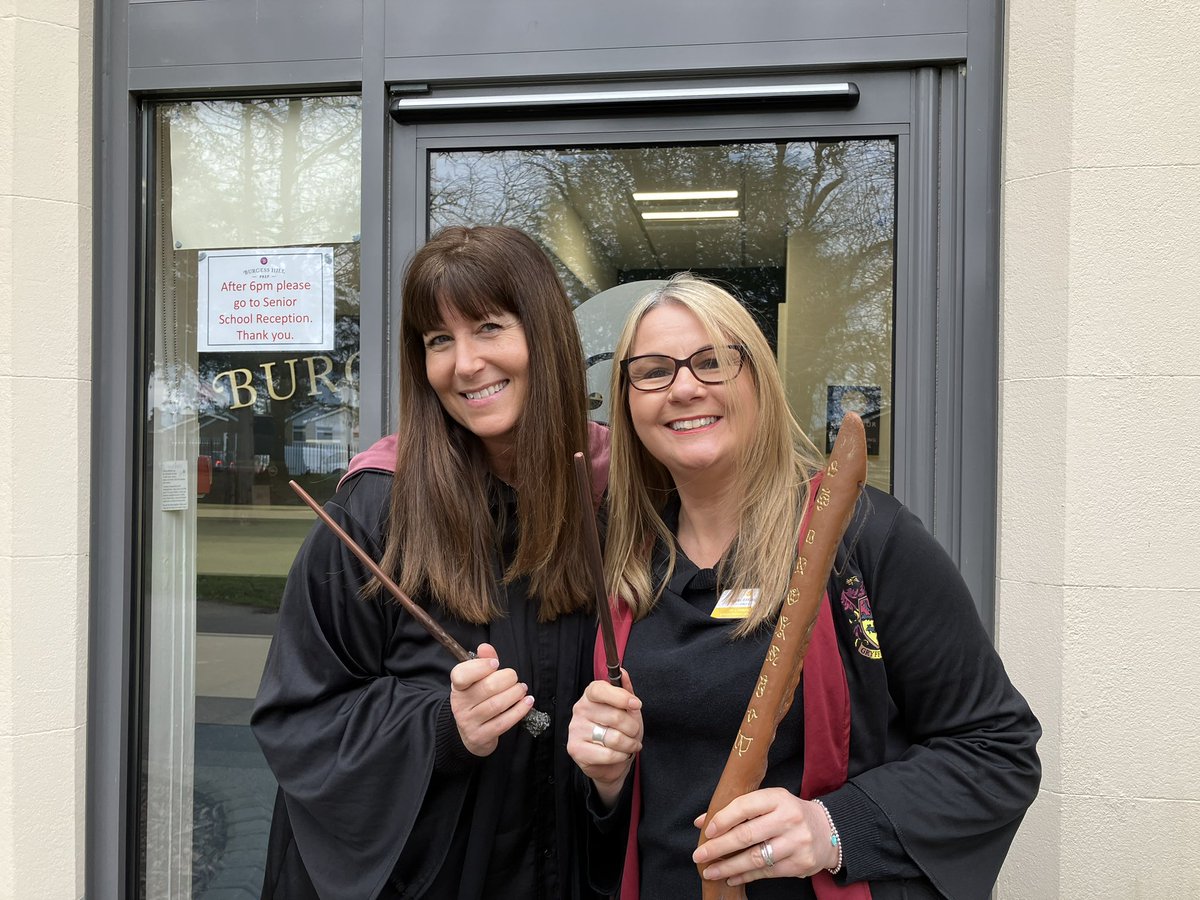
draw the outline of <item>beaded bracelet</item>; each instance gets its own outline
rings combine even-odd
[[[831,833],[830,840],[831,845],[837,849],[837,861],[835,866],[825,868],[830,875],[836,875],[841,871],[843,864],[843,849],[839,833],[837,828],[828,809],[822,801],[818,799],[813,801],[819,805],[824,813],[830,828]]]

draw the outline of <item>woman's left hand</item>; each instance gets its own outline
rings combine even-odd
[[[825,813],[817,803],[803,800],[781,788],[767,788],[737,798],[713,816],[706,830],[708,840],[693,853],[695,863],[711,863],[701,872],[706,880],[724,880],[732,886],[770,877],[806,877],[837,864],[837,848],[831,844],[831,831]],[[703,826],[704,814],[693,822],[698,828]],[[770,850],[764,858],[763,845],[770,844]]]

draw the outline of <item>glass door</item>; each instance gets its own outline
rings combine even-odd
[[[207,898],[258,897],[276,785],[248,725],[289,565],[313,520],[287,485],[293,478],[321,501],[330,497],[358,444],[359,273],[361,101],[355,96],[161,103],[149,109],[147,136],[147,358],[144,445],[147,490],[142,515],[141,659],[138,795],[139,898]]]
[[[827,450],[843,411],[859,411],[867,426],[871,481],[885,490],[891,489],[896,191],[896,138],[871,138],[674,143],[645,146],[565,146],[507,149],[434,149],[427,153],[428,230],[454,224],[506,224],[525,230],[549,253],[576,308],[585,347],[593,418],[607,419],[612,349],[628,308],[656,281],[686,269],[729,285],[754,314],[775,351],[793,411],[813,442]]]

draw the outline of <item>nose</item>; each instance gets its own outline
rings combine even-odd
[[[691,369],[682,365],[677,372],[675,379],[668,391],[670,398],[681,401],[686,401],[702,395],[707,391],[708,386],[696,378]]]
[[[467,339],[457,339],[455,343],[455,373],[461,377],[470,377],[479,372],[484,365],[474,341]]]

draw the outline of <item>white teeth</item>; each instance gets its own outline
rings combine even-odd
[[[700,428],[715,423],[718,417],[712,416],[699,418],[686,420],[681,420],[672,422],[668,425],[672,430],[679,431],[685,431]]]
[[[509,381],[505,380],[476,392],[468,392],[463,395],[468,399],[473,400],[482,399],[492,395],[502,390],[508,385]]]

